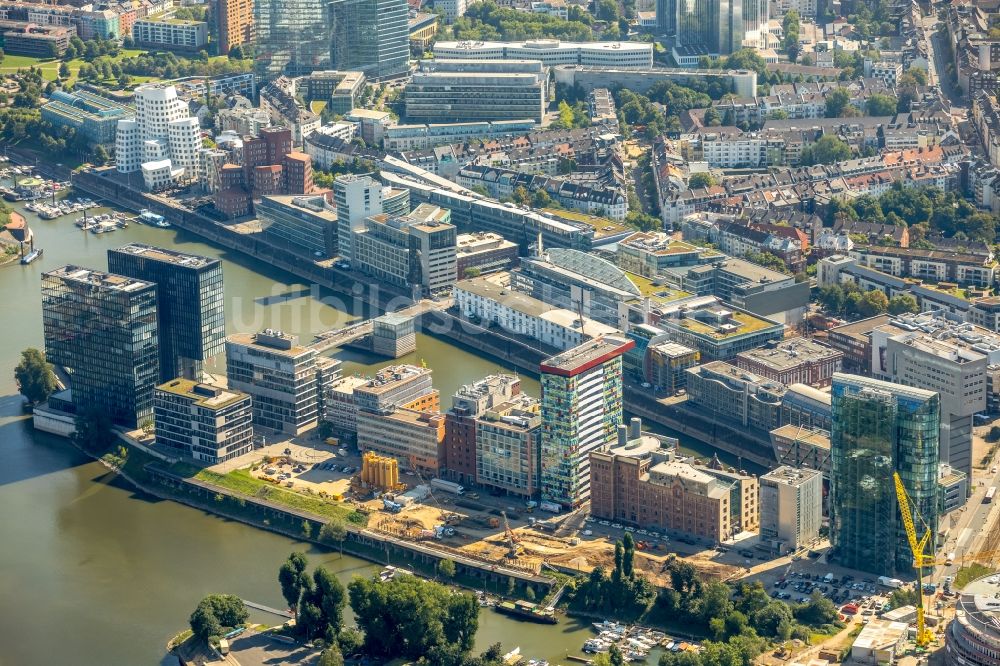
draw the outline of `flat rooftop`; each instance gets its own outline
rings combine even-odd
[[[496,276],[489,276],[457,281],[455,288],[496,302],[506,307],[533,317],[539,317],[554,307],[540,300],[512,289],[508,286],[499,283],[491,278]]]
[[[368,378],[362,386],[356,387],[356,391],[363,389],[365,393],[380,394],[393,389],[403,383],[424,375],[432,374],[432,369],[405,364],[385,366],[377,371],[374,377]]]
[[[232,343],[266,349],[269,353],[294,357],[313,352],[309,348],[298,344],[298,337],[280,332],[266,330],[259,333],[240,333],[232,334],[227,337],[227,343]]]
[[[639,42],[570,42],[553,39],[531,39],[533,40],[504,42],[496,41],[477,41],[476,40],[437,42],[434,49],[455,49],[466,50],[520,48],[543,50],[570,49],[583,49],[593,51],[619,52],[628,49],[636,51],[652,51],[652,43]]]
[[[594,229],[595,238],[598,239],[605,237],[619,235],[627,232],[629,227],[608,218],[588,214],[576,211],[561,209],[547,208],[541,210],[545,214],[560,219],[587,225]]]
[[[822,474],[819,470],[804,468],[800,469],[789,466],[781,466],[760,477],[760,481],[768,481],[793,487],[797,487]]]
[[[129,292],[137,291],[149,288],[155,288],[155,284],[147,281],[71,265],[67,265],[60,268],[44,273],[45,276],[61,279],[65,282],[96,286],[106,290]]]
[[[267,195],[262,197],[263,201],[272,203],[279,207],[293,207],[307,212],[308,214],[332,223],[337,222],[337,214],[335,209],[328,209],[319,204],[311,203],[315,200],[321,199],[321,196],[305,195]],[[268,209],[266,205],[258,209],[258,217],[262,212],[266,216]]]
[[[637,232],[618,242],[619,247],[626,247],[660,256],[667,256],[677,254],[702,252],[704,249],[686,242],[677,240],[662,232]]]
[[[701,308],[697,308],[683,312],[680,321],[667,319],[664,324],[672,325],[685,329],[697,335],[716,340],[721,340],[749,334],[776,327],[781,327],[781,324],[754,315],[748,312],[735,310],[723,304],[719,304]]]
[[[634,342],[625,338],[606,336],[589,341],[543,361],[540,365],[540,372],[565,376],[574,376],[621,355],[630,349],[634,347]]]
[[[201,268],[215,264],[219,264],[220,260],[158,247],[137,243],[132,243],[112,250],[115,252],[140,256],[156,261],[191,268]]]
[[[776,371],[781,371],[793,369],[805,363],[815,363],[842,357],[842,352],[807,338],[797,337],[779,341],[775,343],[743,352],[737,355],[737,359],[758,363]]]
[[[889,314],[885,314],[832,328],[829,332],[849,337],[865,343],[869,338],[870,334],[875,328],[889,323],[892,318]]]
[[[169,393],[192,400],[194,405],[213,410],[219,410],[246,399],[248,395],[242,392],[218,387],[183,378],[179,378],[156,387],[157,391]]]
[[[789,440],[806,444],[820,449],[829,451],[831,447],[830,442],[829,433],[823,430],[816,428],[808,428],[791,424],[787,424],[770,431],[771,435]]]

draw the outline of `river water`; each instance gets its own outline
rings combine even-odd
[[[346,583],[354,574],[370,575],[377,566],[136,492],[60,439],[35,432],[22,414],[12,374],[22,348],[43,346],[40,304],[40,273],[68,263],[106,270],[106,250],[132,240],[223,259],[228,332],[250,331],[269,326],[300,334],[305,342],[317,331],[346,323],[363,312],[326,292],[314,292],[289,275],[245,257],[205,244],[188,232],[134,225],[114,233],[95,235],[77,230],[70,216],[48,222],[24,212],[45,255],[30,266],[0,266],[0,292],[3,296],[0,362],[0,666],[27,666],[63,663],[125,666],[160,663],[168,637],[186,627],[187,616],[206,593],[226,592],[276,607],[284,606],[276,580],[277,568],[291,550],[307,550],[312,564],[323,563]],[[484,610],[476,643],[483,648],[498,641],[531,657],[565,661],[566,654],[579,654],[583,641],[594,634],[587,628],[566,620],[556,627],[519,622]],[[502,369],[496,362],[437,339],[419,334],[417,351],[402,361],[428,363],[445,406],[458,386]],[[345,373],[368,371],[386,363],[351,352],[343,355]],[[538,396],[538,380],[523,376],[524,391]],[[220,366],[210,366],[210,372],[225,372]]]

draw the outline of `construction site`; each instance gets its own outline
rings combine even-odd
[[[433,541],[436,547],[489,563],[497,563],[538,574],[546,568],[585,573],[598,566],[614,567],[614,539],[596,534],[580,513],[560,515],[544,511],[534,502],[519,506],[504,505],[505,499],[465,491],[460,485],[438,479],[425,480],[417,475],[416,482],[408,490],[400,483],[396,460],[366,453],[354,497],[371,497],[357,503],[371,513],[369,529],[409,540]],[[667,562],[677,556],[662,535],[655,536],[635,533],[637,548],[636,567],[657,584],[666,584],[668,577],[663,574]],[[740,568],[712,561],[717,552],[709,550],[687,558],[705,579],[728,579],[739,573]]]

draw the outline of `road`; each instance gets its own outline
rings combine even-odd
[[[922,25],[927,34],[929,34],[928,45],[930,52],[929,65],[929,82],[932,86],[936,82],[952,106],[959,107],[964,107],[964,101],[955,89],[955,83],[948,74],[947,69],[949,64],[946,59],[946,55],[950,50],[944,40],[949,39],[947,29],[942,33],[938,33],[938,28],[943,25],[937,17],[936,10],[932,8],[932,13],[924,18]]]
[[[995,549],[999,546],[986,540],[996,536],[996,522],[1000,516],[1000,500],[985,505],[982,501],[989,486],[1000,486],[1000,469],[996,468],[997,456],[995,454],[987,471],[977,476],[974,471],[973,480],[974,486],[972,495],[961,510],[956,524],[947,531],[947,538],[939,551],[944,554],[955,551],[959,560],[964,556],[976,554],[984,549]],[[961,561],[954,564],[938,568],[935,578],[942,576],[954,576],[961,567]]]

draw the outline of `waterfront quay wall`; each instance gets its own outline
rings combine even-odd
[[[264,233],[241,233],[215,220],[162,198],[135,189],[113,177],[103,177],[94,172],[82,171],[73,174],[73,185],[95,196],[136,211],[147,208],[163,216],[176,226],[229,249],[235,250],[292,274],[299,278],[359,300],[375,314],[382,313],[389,304],[412,303],[403,293],[390,291],[384,283],[374,290],[358,289],[359,283],[350,273],[319,264],[292,251],[278,246]],[[778,466],[769,442],[737,428],[705,418],[682,405],[669,405],[659,401],[642,389],[626,384],[624,388],[627,411],[650,422],[673,429],[720,450],[768,468]],[[559,351],[545,348],[539,342],[473,323],[446,309],[434,309],[418,315],[415,322],[425,334],[447,339],[505,363],[509,367],[537,376],[540,362]]]
[[[150,483],[142,484],[130,479],[133,484],[154,495],[162,496],[164,490],[168,498],[223,517],[280,533],[291,538],[319,543],[332,548],[341,546],[320,541],[316,538],[328,518],[239,493],[196,479],[180,476],[155,463],[148,463],[143,470]],[[539,599],[548,594],[555,583],[555,579],[505,564],[476,560],[457,550],[440,544],[430,546],[393,537],[345,521],[347,536],[342,545],[344,552],[371,562],[407,566],[426,571],[435,571],[440,560],[449,559],[455,563],[457,573],[469,587],[482,588],[487,583],[495,584],[496,589],[505,589],[510,578],[522,589],[531,588]]]

